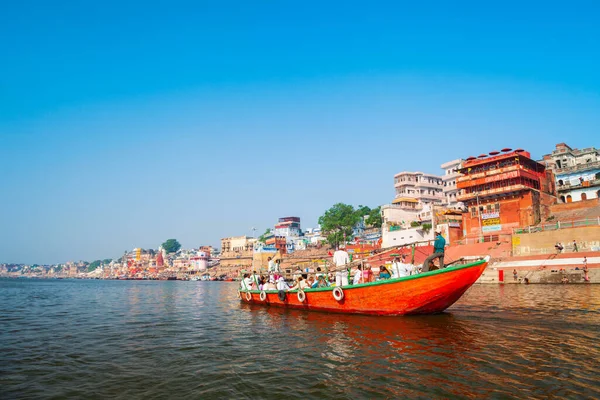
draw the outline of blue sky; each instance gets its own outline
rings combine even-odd
[[[523,147],[539,158],[563,141],[574,147],[599,146],[600,104],[599,6],[597,2],[504,2],[493,5],[482,2],[433,2],[423,6],[408,2],[271,2],[225,1],[203,2],[43,2],[25,1],[6,4],[0,14],[0,141],[0,262],[48,263],[116,257],[133,247],[155,248],[168,238],[176,238],[186,247],[219,244],[220,237],[260,233],[283,215],[301,216],[303,227],[314,226],[319,216],[336,202],[374,206],[387,203],[393,198],[393,174],[407,169],[438,173],[440,163],[505,147]]]

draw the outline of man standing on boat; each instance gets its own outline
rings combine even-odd
[[[438,228],[436,231],[436,237],[434,243],[434,252],[433,257],[431,261],[433,261],[433,259],[438,258],[439,260],[439,269],[444,268],[444,256],[445,246],[446,242],[441,233],[441,229]]]
[[[336,286],[344,286],[348,285],[348,273],[347,268],[344,266],[349,263],[349,254],[345,251],[343,246],[339,246],[337,250],[333,253],[333,262],[336,268]]]

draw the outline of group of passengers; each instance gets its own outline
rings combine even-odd
[[[308,276],[304,274],[299,275],[294,281],[294,285],[290,287],[283,276],[273,273],[268,276],[259,276],[255,271],[251,274],[245,273],[240,285],[242,290],[285,290],[283,291],[292,290],[327,287],[331,285],[328,278],[325,274],[321,273],[321,268],[317,268],[317,272],[315,276]]]
[[[287,283],[283,276],[280,275],[278,265],[273,269],[269,263],[269,276],[260,276],[255,271],[251,274],[245,273],[241,283],[241,290],[281,290],[285,291],[290,290],[317,288],[327,287],[337,285],[333,281],[334,275],[322,273],[321,268],[318,267],[314,276],[300,273],[296,274],[292,287]],[[394,258],[393,262],[389,268],[384,265],[380,266],[377,277],[369,264],[359,265],[348,271],[351,284],[354,285],[382,280],[399,278],[409,276],[420,272],[418,267],[408,262],[405,254]]]

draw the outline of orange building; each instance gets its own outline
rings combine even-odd
[[[506,233],[511,233],[513,228],[537,224],[540,220],[545,208],[556,201],[552,172],[546,171],[544,165],[532,159],[530,153],[520,149],[514,150],[506,148],[499,152],[495,151],[475,157],[468,157],[459,171],[463,176],[457,178],[457,186],[460,191],[457,199],[463,202],[468,211],[463,214],[463,230],[466,237],[476,237],[495,240],[494,236]]]
[[[278,251],[282,254],[287,254],[287,241],[285,236],[271,236],[265,240],[265,244],[269,246],[272,246]]]

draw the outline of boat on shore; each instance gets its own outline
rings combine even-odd
[[[297,290],[282,292],[274,290],[265,291],[251,290],[238,290],[238,296],[243,303],[259,305],[328,312],[390,316],[432,314],[441,313],[457,301],[479,278],[487,266],[491,257],[487,256],[478,260],[459,265],[453,265],[440,269],[400,278],[383,280],[355,285]]]

